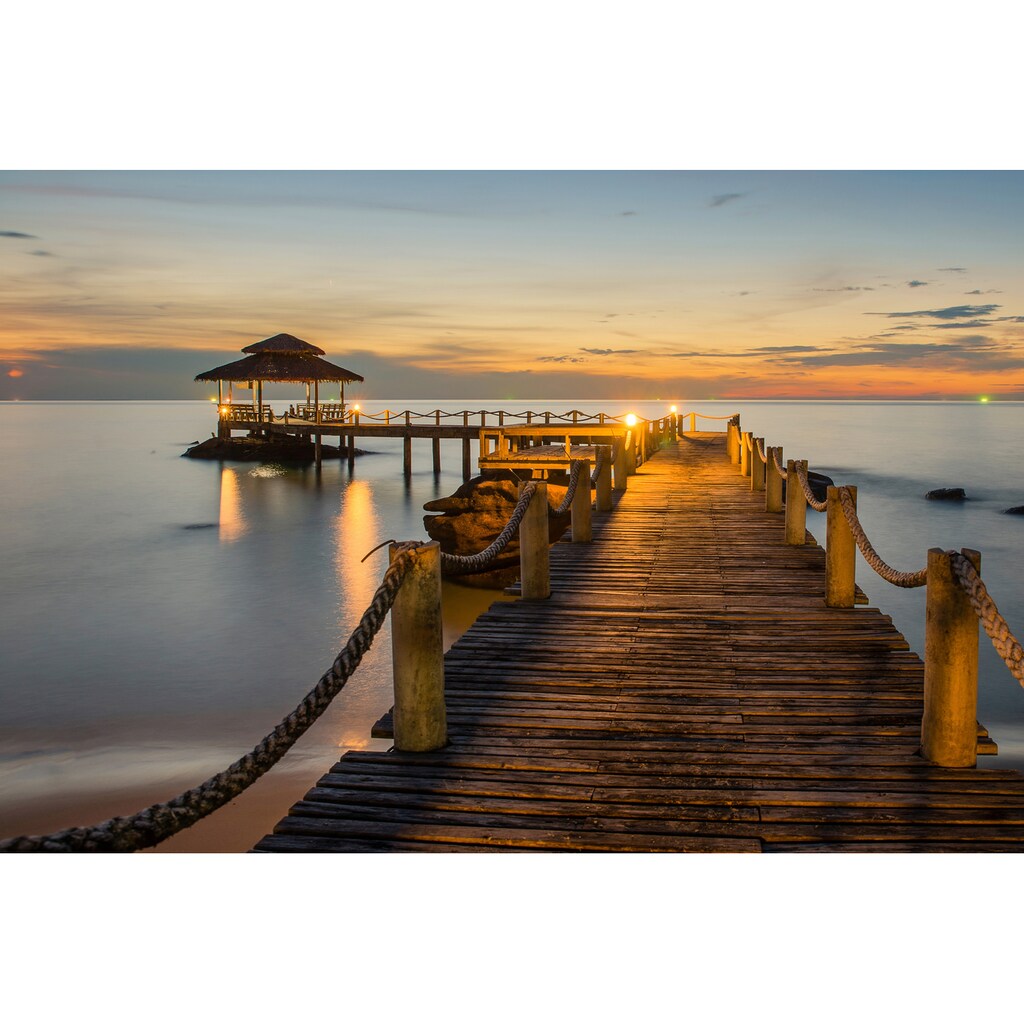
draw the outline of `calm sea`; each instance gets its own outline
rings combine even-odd
[[[422,503],[450,493],[461,483],[461,442],[442,442],[442,474],[434,478],[428,441],[414,441],[412,479],[403,480],[401,440],[360,442],[373,452],[354,462],[326,461],[322,471],[180,459],[187,444],[211,435],[214,411],[204,402],[0,403],[0,566],[0,835],[43,832],[129,813],[195,785],[246,752],[289,712],[329,666],[374,592],[386,564],[386,549],[360,560],[382,540],[423,538]],[[680,407],[719,416],[740,411],[744,426],[842,483],[858,484],[860,517],[881,556],[902,570],[922,567],[929,547],[978,548],[988,589],[1019,636],[1024,633],[1024,518],[1002,515],[1004,508],[1024,503],[1019,441],[1024,434],[1024,403],[679,403]],[[386,749],[390,741],[369,739],[371,725],[390,705],[390,642],[386,627],[355,676],[324,716],[272,772],[238,800],[159,849],[245,851],[348,749]],[[1001,748],[984,766],[1024,767],[1024,694],[982,635],[979,716]],[[896,590],[860,562],[857,579],[874,603],[890,614],[917,652],[923,649],[924,592]],[[445,585],[446,640],[453,641],[498,594]],[[367,410],[526,410],[531,405],[491,401],[366,402]],[[566,402],[532,407],[665,415],[665,403]],[[964,486],[971,500],[960,505],[925,501],[924,492],[939,486]],[[808,512],[808,528],[824,543],[824,517]]]

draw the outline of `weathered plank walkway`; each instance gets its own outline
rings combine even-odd
[[[1013,771],[938,768],[918,757],[924,667],[886,616],[873,608],[829,609],[824,606],[824,552],[815,544],[785,546],[782,516],[763,513],[763,499],[725,458],[722,434],[689,435],[641,467],[613,512],[595,517],[593,544],[557,544],[552,551],[552,599],[544,602],[497,603],[445,656],[450,745],[430,754],[348,752],[257,846],[257,851],[1024,851],[1024,777]]]

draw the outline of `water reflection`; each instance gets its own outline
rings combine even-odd
[[[232,543],[245,533],[248,527],[242,509],[239,479],[236,470],[223,467],[219,479],[220,498],[219,503],[219,540],[223,543]]]

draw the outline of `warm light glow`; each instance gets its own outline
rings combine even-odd
[[[638,421],[637,415],[630,413],[625,417],[625,422],[627,426],[632,427],[636,425]]]
[[[243,511],[238,475],[234,469],[222,468],[220,480],[219,523],[219,538],[222,543],[230,543],[236,540],[246,532],[247,526]]]
[[[24,374],[22,370],[15,368],[7,371],[7,376],[11,378],[21,378]]]
[[[217,401],[216,397],[212,396],[209,399],[210,402],[215,402]]]
[[[670,408],[670,412],[674,414],[677,412],[677,406],[675,405],[671,405]]]
[[[361,409],[359,404],[355,404],[352,409],[357,412]]]
[[[979,401],[982,403],[988,403],[989,401],[989,396],[980,396]]]

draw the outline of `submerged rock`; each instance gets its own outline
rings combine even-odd
[[[238,437],[227,439],[212,437],[200,443],[195,443],[182,453],[182,457],[227,461],[270,462],[305,465],[313,463],[315,459],[314,444],[310,441],[278,436],[268,438]],[[348,458],[348,450],[334,445],[322,444],[321,449],[322,459]],[[356,457],[365,453],[356,448],[353,453]]]
[[[1019,506],[1015,506],[1004,510],[1004,514],[1015,515],[1020,515],[1024,516],[1024,505]]]
[[[961,501],[966,500],[966,494],[964,489],[959,487],[948,487],[935,489],[928,491],[925,496],[927,500]]]
[[[489,546],[505,527],[518,501],[516,477],[510,471],[498,471],[468,480],[450,496],[425,503],[423,510],[442,514],[425,516],[423,521],[428,537],[439,542],[443,552],[463,556],[474,554]],[[483,588],[498,589],[511,585],[519,576],[519,539],[513,539],[485,572],[451,577],[466,585]],[[549,538],[552,543],[560,538],[571,523],[571,512],[549,519]],[[567,485],[548,480],[548,505],[553,511],[564,499]]]

